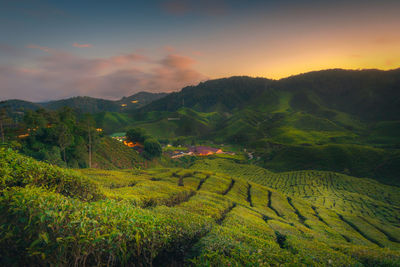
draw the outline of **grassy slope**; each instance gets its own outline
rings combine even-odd
[[[94,168],[109,169],[125,169],[137,167],[143,165],[144,159],[134,150],[124,145],[120,142],[108,137],[106,137],[101,139],[99,144],[94,152],[93,159],[92,163]]]
[[[135,124],[135,126],[144,128],[155,137],[172,139],[182,136],[194,136],[198,138],[212,139],[218,143],[238,143],[257,152],[266,168],[276,171],[285,171],[309,169],[323,170],[340,172],[359,177],[369,177],[388,184],[400,185],[399,175],[400,171],[399,166],[400,155],[398,149],[387,149],[382,146],[396,146],[398,126],[396,122],[383,122],[369,126],[358,121],[351,116],[338,112],[332,120],[300,111],[282,111],[282,107],[287,107],[288,96],[284,95],[280,105],[274,107],[274,111],[266,113],[249,108],[238,111],[227,117],[214,112],[210,113],[199,112],[186,108],[152,121],[145,121]],[[180,121],[168,121],[167,117],[180,117]],[[351,131],[348,125],[353,125]]]
[[[265,163],[265,167],[280,171],[286,171],[304,169],[319,169],[347,173],[354,176],[364,176],[376,179],[385,183],[399,185],[399,117],[398,101],[400,81],[398,77],[399,70],[387,71],[368,70],[362,71],[328,70],[299,75],[277,81],[244,77],[234,77],[209,81],[195,86],[185,88],[181,91],[154,102],[140,110],[141,121],[138,125],[144,127],[155,136],[172,139],[181,136],[195,136],[199,139],[212,140],[219,143],[234,143],[258,151]],[[170,122],[165,119],[173,113],[188,119]],[[159,114],[157,120],[146,114]],[[206,119],[213,113],[215,120]],[[185,101],[185,113],[180,112]]]
[[[105,264],[167,265],[174,264],[258,266],[262,265],[331,266],[356,265],[374,266],[378,265],[397,266],[400,262],[399,199],[393,188],[369,180],[358,190],[359,182],[358,178],[323,172],[297,172],[277,175],[255,166],[234,164],[230,161],[220,159],[198,162],[193,170],[173,169],[157,169],[110,171],[90,169],[71,173],[27,158],[8,151],[0,151],[0,170],[2,174],[2,192],[0,197],[1,221],[0,248],[5,252],[0,259],[3,264],[51,264],[55,263],[89,265],[101,262]],[[90,193],[95,191],[100,200],[83,201],[80,193],[82,189],[69,182],[75,193],[71,194],[37,188],[42,184],[37,182],[44,170],[55,170],[55,176],[61,175],[68,181],[86,181]],[[26,171],[21,171],[17,161],[24,161],[31,178],[18,186],[14,182],[26,177]],[[57,180],[50,179],[54,186],[58,184]],[[331,206],[334,199],[336,208]]]
[[[105,133],[113,133],[119,131],[123,131],[127,125],[131,125],[134,121],[128,115],[124,113],[112,112],[103,112],[95,114],[95,117],[96,123],[98,127],[103,129]]]

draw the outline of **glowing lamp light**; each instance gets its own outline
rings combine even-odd
[[[25,138],[29,136],[29,133],[27,133],[25,134],[19,135],[18,138],[21,139]]]

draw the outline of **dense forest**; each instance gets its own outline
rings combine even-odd
[[[98,143],[102,134],[100,129],[96,129],[93,117],[89,114],[77,116],[71,108],[65,107],[57,111],[52,111],[43,109],[39,109],[35,111],[29,110],[25,112],[20,123],[11,128],[5,130],[5,134],[8,138],[20,141],[18,147],[23,153],[44,161],[61,166],[76,168],[91,167],[91,162],[92,152]]]

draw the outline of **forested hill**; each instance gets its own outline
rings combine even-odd
[[[63,107],[69,107],[81,113],[95,113],[109,111],[118,112],[140,108],[150,103],[167,95],[166,93],[158,93],[140,92],[128,97],[124,97],[116,101],[103,99],[84,96],[73,97],[71,98],[53,101],[38,103],[33,103],[28,101],[18,100],[9,100],[0,102],[0,108],[4,107],[13,111],[30,110],[35,110],[41,108],[45,108],[51,110],[57,110]]]
[[[344,112],[368,120],[399,120],[400,108],[400,69],[388,71],[372,70],[351,70],[333,69],[306,73],[279,80],[271,80],[262,78],[240,77],[233,77],[207,81],[195,86],[184,87],[180,92],[170,94],[166,97],[153,102],[141,109],[141,112],[152,111],[175,111],[184,106],[203,112],[218,111],[225,111],[230,112],[235,109],[252,108],[265,110],[265,106],[276,105],[285,98],[289,98],[290,109],[300,110],[326,117],[335,116],[335,111]]]
[[[179,92],[173,93],[146,106],[140,111],[175,111],[182,107],[188,107],[200,111],[228,111],[237,108],[242,108],[255,101],[274,84],[273,80],[262,78],[253,78],[245,76],[236,76],[234,77],[211,80],[203,82],[196,86],[189,86],[184,88]]]

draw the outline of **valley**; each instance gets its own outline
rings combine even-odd
[[[4,142],[0,148],[0,217],[0,264],[5,266],[46,265],[77,266],[367,266],[400,266],[400,181],[399,118],[399,70],[387,71],[366,70],[361,71],[328,70],[309,73],[280,80],[244,77],[234,77],[209,81],[152,99],[142,107],[121,109],[126,101],[137,101],[132,97],[120,100],[118,110],[106,107],[103,100],[77,98],[32,108],[36,104],[14,101],[2,102],[5,111],[2,116]],[[385,92],[390,92],[392,96],[385,98]],[[59,104],[61,108],[49,108]]]

